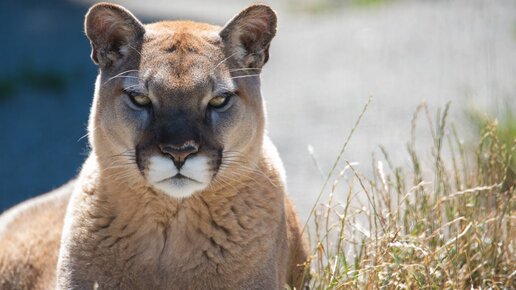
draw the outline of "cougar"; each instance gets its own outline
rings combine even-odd
[[[277,17],[274,11],[266,5],[254,5],[243,10],[222,27],[189,21],[165,21],[144,25],[126,9],[115,4],[99,3],[90,8],[85,18],[85,30],[92,47],[91,59],[99,68],[88,126],[90,153],[76,179],[59,189],[28,201],[4,213],[0,219],[0,289],[283,289],[286,285],[300,289],[305,284],[307,248],[298,219],[286,192],[284,169],[277,152],[266,133],[265,109],[260,90],[260,73],[269,56],[269,46],[276,32]]]

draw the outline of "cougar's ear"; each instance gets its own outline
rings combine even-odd
[[[141,22],[136,18],[126,9],[118,5],[106,3],[99,3],[90,8],[85,17],[85,32],[91,43],[92,47],[92,51],[91,56],[92,60],[102,68],[105,68],[115,63],[130,52],[130,47],[136,47],[138,43],[142,41],[145,30]]]
[[[277,19],[275,12],[268,6],[264,5],[252,5],[242,11],[227,23],[221,31],[220,35],[224,42],[226,58],[231,61],[236,61],[238,66],[249,68],[260,68],[266,63],[269,57],[269,47],[272,40],[276,33]]]

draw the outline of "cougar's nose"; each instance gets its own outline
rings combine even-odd
[[[160,144],[159,147],[162,152],[171,156],[176,167],[179,169],[183,166],[186,160],[189,156],[198,152],[198,145],[192,141],[188,141],[181,145],[169,144]]]

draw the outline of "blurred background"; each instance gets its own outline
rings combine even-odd
[[[451,101],[451,120],[456,123],[460,137],[466,139],[475,134],[472,112],[480,112],[495,116],[512,116],[516,106],[516,0],[284,0],[268,2],[279,14],[279,29],[271,47],[271,57],[262,74],[262,89],[268,109],[268,131],[279,150],[287,170],[288,188],[302,218],[306,219],[326,176],[365,103],[372,96],[372,101],[343,155],[344,160],[360,163],[356,166],[367,173],[374,155],[380,155],[380,144],[390,152],[391,159],[398,164],[409,164],[405,146],[410,137],[412,115],[423,100],[433,111]],[[82,28],[84,14],[95,1],[81,0],[8,0],[0,2],[0,34],[4,40],[0,50],[0,212],[21,201],[56,188],[75,176],[87,154],[86,126],[97,68],[90,60],[90,47]],[[193,0],[185,1],[128,0],[115,2],[124,5],[144,22],[166,19],[190,19],[222,25],[240,10],[253,2],[240,0],[221,1]],[[426,126],[418,126],[415,131],[419,143],[432,142]],[[346,164],[343,160],[336,167],[338,171]]]

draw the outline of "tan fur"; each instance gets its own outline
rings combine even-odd
[[[55,282],[56,266],[65,211],[73,186],[73,181],[55,191],[27,201],[18,205],[2,214],[0,218],[0,289],[53,289]]]
[[[303,264],[307,257],[306,247],[295,212],[286,194],[282,165],[273,146],[265,134],[265,114],[260,92],[259,71],[268,58],[268,47],[275,32],[276,20],[274,13],[267,6],[253,6],[243,11],[223,28],[206,24],[183,21],[160,22],[144,26],[125,9],[112,4],[99,4],[90,9],[86,19],[86,32],[92,43],[92,58],[100,67],[90,119],[89,128],[92,151],[73,186],[73,194],[68,202],[72,184],[49,196],[31,201],[23,209],[3,215],[0,221],[0,283],[1,289],[51,289],[55,285],[60,289],[122,289],[283,289],[285,284],[299,288],[303,286]],[[148,182],[149,158],[162,154],[153,143],[163,128],[176,129],[182,112],[186,112],[184,126],[196,126],[202,122],[207,101],[220,89],[235,89],[239,94],[226,114],[220,112],[212,128],[205,126],[199,129],[206,142],[199,153],[215,163],[221,153],[220,165],[212,165],[213,176],[209,186],[185,198],[172,198]],[[144,82],[153,105],[153,127],[143,127],[124,102],[121,91],[132,80],[132,87]],[[218,153],[209,146],[225,149]],[[64,208],[69,202],[63,226]],[[63,228],[61,244],[58,239]]]

